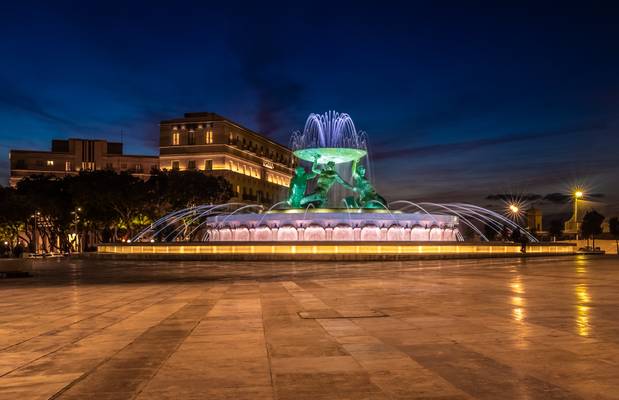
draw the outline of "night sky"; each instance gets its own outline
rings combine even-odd
[[[279,4],[264,2],[243,6],[241,2],[185,3],[168,1],[129,5],[110,2],[2,2],[0,33],[0,180],[6,185],[9,148],[49,150],[51,138],[84,137],[120,141],[122,131],[127,154],[158,153],[158,122],[191,111],[213,111],[288,145],[290,132],[303,128],[307,113],[331,110],[350,113],[358,129],[366,131],[370,140],[372,174],[380,191],[390,200],[466,201],[482,205],[493,204],[486,196],[506,193],[520,195],[533,194],[546,213],[566,212],[569,208],[556,193],[567,194],[573,185],[584,185],[593,205],[608,216],[619,213],[619,10],[605,7],[565,8],[557,2],[542,8],[537,2],[510,7],[472,2],[347,2],[291,2]]]

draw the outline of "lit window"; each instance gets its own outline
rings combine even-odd
[[[187,168],[190,170],[195,170],[195,166],[196,166],[195,160],[189,160],[188,163]]]
[[[172,137],[172,145],[179,145],[180,143],[180,136],[179,132],[173,132]]]
[[[52,160],[47,160],[47,166],[52,166],[54,165],[54,161]]]
[[[207,171],[214,169],[213,168],[213,160],[205,160],[205,165],[204,169]]]
[[[205,132],[205,143],[208,144],[212,144],[213,142],[213,133],[210,129]]]
[[[172,161],[172,162],[171,166],[172,170],[179,170],[180,168],[180,162],[178,161]]]
[[[137,172],[141,172],[142,170],[142,165],[140,164],[136,164],[135,167],[135,171]]]
[[[190,145],[194,145],[195,143],[195,132],[192,130],[190,130],[188,134],[188,144]]]
[[[66,161],[65,164],[65,171],[71,171],[73,170],[73,166],[71,161]]]

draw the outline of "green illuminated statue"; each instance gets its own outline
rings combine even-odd
[[[311,171],[318,176],[316,186],[314,192],[304,197],[300,202],[301,206],[306,206],[311,203],[317,207],[324,207],[327,202],[327,198],[328,192],[335,182],[336,182],[348,189],[352,190],[353,188],[339,176],[335,168],[335,161],[328,161],[322,168],[319,168],[318,161],[319,156],[315,156]]]
[[[376,192],[374,188],[367,178],[366,175],[366,168],[356,160],[353,163],[352,169],[353,189],[358,195],[357,199],[349,196],[346,200],[347,206],[355,208],[386,208],[387,204],[386,200]]]
[[[307,188],[307,182],[312,179],[316,177],[317,174],[314,172],[307,173],[305,169],[301,166],[297,166],[295,170],[295,174],[290,183],[290,184],[287,202],[291,208],[302,208],[301,202],[305,196]]]

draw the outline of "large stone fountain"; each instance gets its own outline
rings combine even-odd
[[[297,166],[290,185],[288,198],[281,208],[272,208],[261,213],[237,213],[209,216],[206,222],[206,238],[211,241],[412,241],[456,241],[458,237],[458,217],[451,215],[436,215],[425,213],[390,210],[386,200],[378,194],[367,175],[366,159],[367,145],[365,134],[357,131],[350,115],[331,111],[322,115],[312,114],[308,117],[303,131],[294,133],[291,140],[294,155],[302,162],[309,163],[308,167]]]
[[[358,133],[349,115],[330,112],[321,115],[311,114],[307,120],[304,130],[293,134],[291,144],[299,163],[289,189],[287,199],[268,207],[256,204],[233,203],[201,205],[176,211],[161,218],[126,243],[100,244],[97,252],[103,256],[165,259],[250,260],[285,260],[289,261],[312,260],[398,260],[441,257],[475,257],[522,256],[524,245],[505,240],[514,233],[529,241],[526,255],[573,254],[574,245],[562,243],[541,244],[528,232],[508,218],[493,211],[470,204],[452,203],[413,202],[406,200],[388,201],[377,192],[367,173],[369,165],[365,133]],[[490,230],[502,237],[502,241],[489,243],[489,239],[484,233]],[[465,241],[463,227],[467,230]]]

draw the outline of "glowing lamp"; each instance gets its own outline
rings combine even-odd
[[[582,198],[584,194],[583,192],[579,190],[580,191],[576,191],[574,194],[576,198]]]
[[[510,206],[509,204],[509,209],[512,213],[516,214],[520,211],[519,210],[518,206],[517,206],[513,204],[511,204]]]

